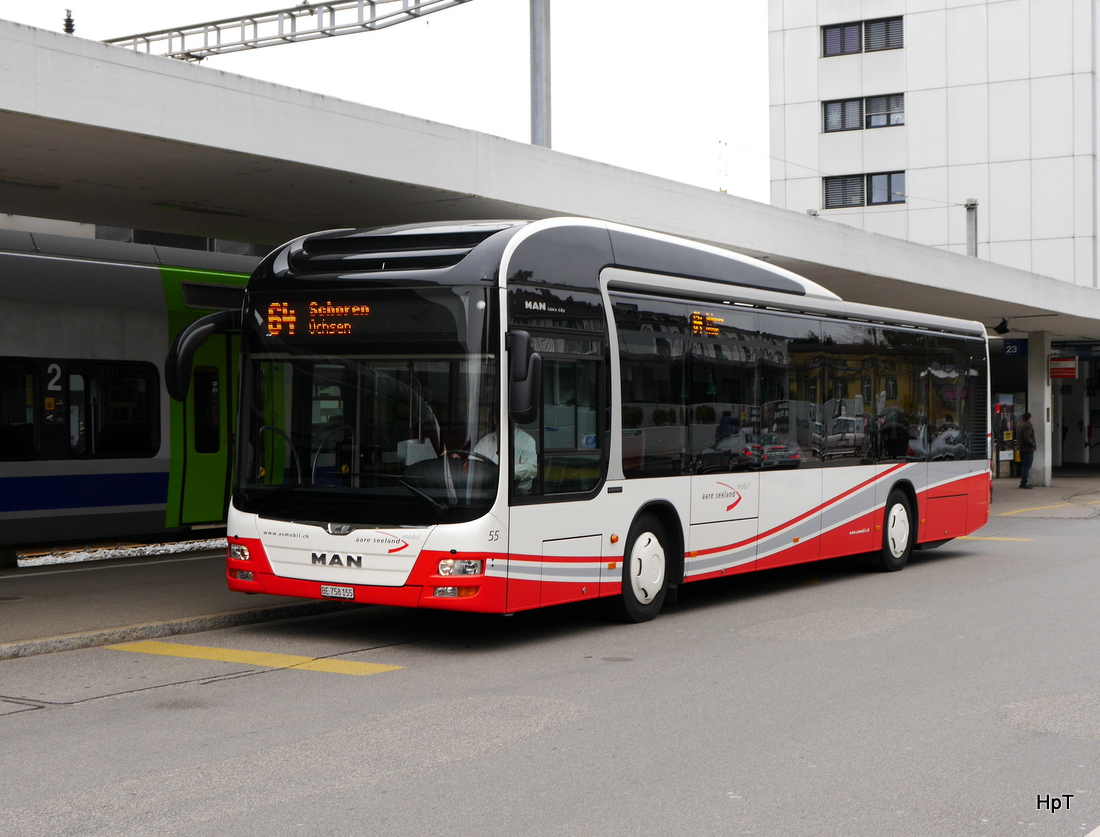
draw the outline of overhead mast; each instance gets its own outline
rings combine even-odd
[[[307,3],[268,12],[149,32],[107,40],[103,43],[156,55],[197,62],[210,56],[383,29],[466,3],[472,0],[343,0],[339,2]],[[551,144],[551,107],[550,0],[530,0],[531,108],[531,144],[549,148]],[[389,10],[397,2],[401,8]]]
[[[531,145],[551,148],[551,49],[550,0],[530,0],[531,64]]]

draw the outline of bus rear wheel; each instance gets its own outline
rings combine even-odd
[[[622,590],[620,595],[611,601],[613,615],[622,621],[638,623],[651,620],[656,617],[664,603],[668,589],[668,540],[664,528],[658,519],[650,514],[644,514],[636,518],[630,530],[624,552],[622,575]]]
[[[900,570],[905,566],[911,554],[915,538],[914,519],[909,498],[902,490],[894,489],[890,494],[884,509],[883,528],[883,540],[878,563],[882,571],[892,572]]]

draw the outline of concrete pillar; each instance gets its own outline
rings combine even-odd
[[[1051,485],[1052,465],[1052,440],[1053,416],[1051,383],[1049,375],[1049,359],[1051,351],[1051,334],[1047,332],[1031,332],[1028,336],[1028,410],[1031,414],[1036,434],[1037,448],[1029,482],[1036,486],[1047,486]]]

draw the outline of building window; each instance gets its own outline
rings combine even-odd
[[[865,101],[866,129],[905,125],[904,102],[904,93],[887,95],[867,97]]]
[[[902,48],[904,44],[903,37],[903,17],[822,26],[822,56],[829,57]]]
[[[864,104],[863,99],[852,99],[823,102],[823,112],[824,132],[835,132],[861,129],[863,125]]]
[[[867,185],[868,205],[875,205],[901,203],[905,203],[905,172],[891,172],[867,175]]]
[[[903,48],[903,19],[899,17],[864,22],[864,28],[865,52]]]
[[[850,207],[859,207],[865,205],[864,189],[864,175],[859,175],[824,177],[824,208],[828,209]]]
[[[823,132],[833,132],[877,128],[904,125],[904,94],[892,94],[887,95],[829,101],[823,102]]]
[[[856,54],[862,52],[862,23],[849,23],[822,27],[823,55],[828,57],[851,54]]]
[[[823,177],[824,199],[824,209],[832,209],[905,203],[905,172],[880,173]]]

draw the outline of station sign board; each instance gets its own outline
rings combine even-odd
[[[1076,378],[1078,374],[1078,359],[1076,356],[1066,357],[1060,357],[1056,356],[1049,359],[1050,379],[1063,379],[1067,378],[1072,379]]]

